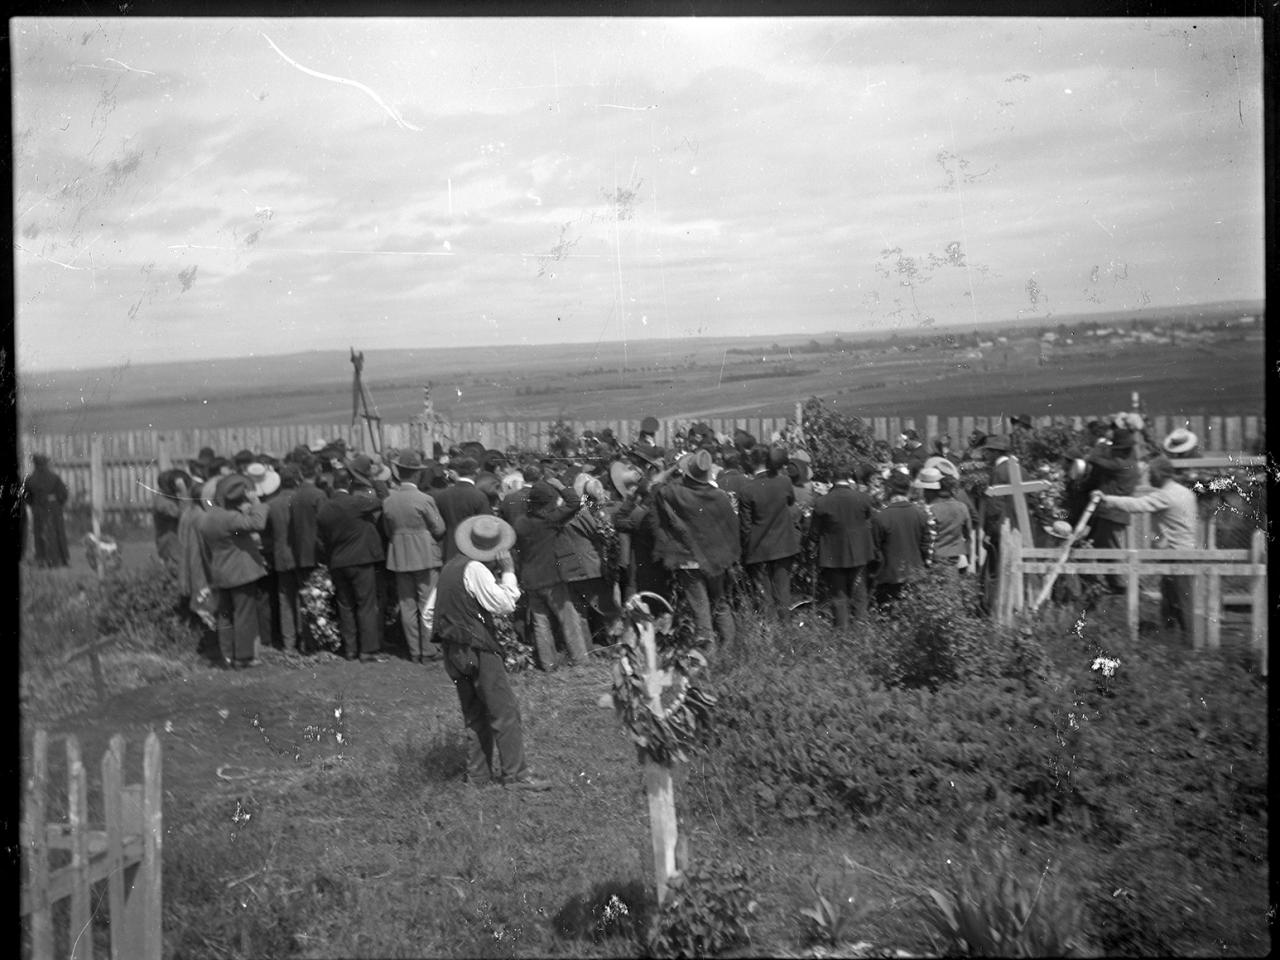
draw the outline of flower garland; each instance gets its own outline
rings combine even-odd
[[[320,564],[313,569],[301,588],[299,604],[301,636],[312,650],[340,653],[342,649],[341,635],[339,630],[334,587],[327,568]]]
[[[693,682],[708,663],[699,650],[682,646],[672,634],[665,634],[666,642],[657,642],[658,662],[655,669],[668,673],[672,681],[662,690],[660,710],[652,709],[649,701],[646,654],[634,628],[620,645],[612,670],[612,694],[615,710],[636,744],[641,757],[666,766],[688,760],[691,752],[697,749],[710,725],[711,708],[716,704],[716,697]]]
[[[522,641],[515,629],[512,617],[499,615],[493,618],[497,638],[503,654],[504,665],[509,673],[518,673],[532,668],[534,664],[533,648]]]

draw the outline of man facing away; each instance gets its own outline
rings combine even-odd
[[[478,463],[473,457],[462,457],[452,464],[458,478],[454,484],[432,493],[445,525],[445,536],[443,541],[444,557],[446,563],[457,552],[455,532],[462,521],[471,516],[493,513],[489,495],[476,487]]]
[[[519,707],[508,680],[494,620],[495,615],[511,615],[520,595],[510,550],[516,538],[511,526],[495,516],[481,514],[463,520],[454,535],[457,552],[444,566],[425,614],[435,643],[443,647],[445,669],[456,688],[464,721],[475,736],[468,758],[467,782],[480,787],[495,780],[506,786],[527,790],[547,790],[551,784],[532,775],[526,764]],[[495,578],[489,564],[496,564],[501,569],[501,580]],[[499,753],[495,770],[494,748]]]
[[[736,636],[736,626],[727,593],[727,572],[740,557],[740,540],[736,533],[736,520],[729,495],[711,484],[712,458],[707,450],[702,449],[683,458],[679,477],[655,483],[652,488],[652,508],[645,515],[654,546],[652,554],[674,573],[693,612],[696,641],[715,649],[717,633],[720,645],[732,644]]]
[[[768,450],[758,447],[752,450],[753,476],[739,497],[739,516],[743,562],[764,602],[764,608],[783,621],[789,616],[791,603],[790,582],[792,566],[800,548],[799,534],[790,508],[796,502],[792,480],[783,470],[787,461],[786,451],[778,448]]]
[[[867,569],[876,553],[871,531],[871,519],[874,513],[871,498],[863,491],[858,489],[854,480],[855,464],[845,461],[837,468],[835,481],[830,491],[815,502],[809,535],[817,546],[817,561],[830,596],[835,626],[843,630],[849,626],[851,599],[855,618],[861,620],[866,616],[868,601]]]
[[[423,618],[431,592],[435,588],[442,562],[441,538],[445,535],[445,524],[433,498],[418,488],[424,465],[417,451],[409,450],[390,463],[399,483],[383,502],[382,524],[387,540],[387,568],[394,576],[397,601],[404,635],[411,659],[418,663],[439,658],[438,648],[431,646]]]
[[[381,649],[381,614],[377,586],[377,568],[386,559],[378,523],[382,507],[371,485],[363,478],[355,478],[347,469],[334,472],[334,493],[321,508],[317,517],[318,553],[328,566],[333,581],[345,659],[384,663],[388,659]]]

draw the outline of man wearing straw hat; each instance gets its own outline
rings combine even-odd
[[[538,791],[550,789],[550,782],[534,777],[526,764],[519,706],[508,681],[494,616],[512,614],[520,595],[510,551],[516,540],[515,530],[503,520],[487,513],[464,518],[453,535],[457,552],[442,568],[436,589],[428,601],[426,619],[432,629],[432,641],[443,648],[445,670],[455,686],[465,724],[476,735],[468,756],[467,782],[479,787],[495,781],[512,788]],[[495,579],[490,564],[498,565],[502,579]]]
[[[431,592],[435,588],[442,562],[441,538],[445,535],[445,524],[433,498],[419,488],[424,466],[422,458],[417,451],[407,450],[390,462],[399,485],[383,501],[382,525],[387,539],[386,569],[394,575],[398,607],[405,639],[411,659],[418,663],[439,658],[438,648],[429,644],[430,636],[424,622],[424,616]]]
[[[1114,495],[1095,490],[1092,496],[1101,506],[1130,513],[1153,513],[1157,535],[1156,546],[1161,549],[1192,550],[1198,547],[1198,508],[1195,494],[1175,480],[1176,472],[1171,461],[1162,455],[1149,463],[1149,478],[1153,491],[1135,496]],[[1166,627],[1180,629],[1185,636],[1190,627],[1189,616],[1192,604],[1193,576],[1163,575],[1161,579],[1161,616]]]

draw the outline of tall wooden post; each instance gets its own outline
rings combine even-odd
[[[101,525],[105,504],[105,472],[103,459],[102,438],[100,434],[94,434],[91,439],[90,450],[90,489],[92,530],[96,539],[101,537]],[[102,564],[98,563],[98,575],[102,576]]]
[[[1251,593],[1251,628],[1253,648],[1259,656],[1260,664],[1260,673],[1265,678],[1268,674],[1268,606],[1265,574],[1258,574],[1253,577]],[[1250,562],[1256,564],[1265,564],[1266,534],[1261,530],[1254,530],[1250,551]]]
[[[797,401],[795,404],[795,422],[801,443],[805,442],[803,422],[803,402]]]

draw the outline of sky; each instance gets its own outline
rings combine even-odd
[[[517,353],[521,344],[863,330],[891,331],[1265,297],[1261,19],[846,18],[106,19],[11,19],[16,354],[20,372],[334,349],[489,345]]]

